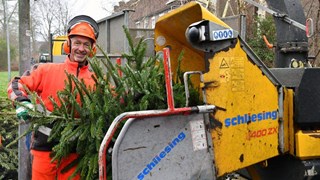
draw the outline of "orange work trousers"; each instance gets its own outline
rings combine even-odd
[[[74,160],[79,156],[75,153],[71,154],[67,157],[63,159],[62,159],[61,163],[57,168],[57,162],[51,162],[50,153],[52,152],[47,151],[43,151],[31,150],[32,158],[32,180],[66,180],[72,175],[76,168],[76,166],[72,167],[69,171],[62,173],[61,170]],[[78,174],[71,180],[78,180],[80,179],[80,175]]]

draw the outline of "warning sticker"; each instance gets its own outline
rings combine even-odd
[[[220,69],[219,74],[220,82],[228,82],[230,79],[230,73],[229,69]]]
[[[244,58],[242,57],[235,57],[230,61],[232,62],[230,66],[231,66],[230,70],[231,82],[231,88],[233,92],[240,92],[245,90],[245,71]]]
[[[229,68],[229,66],[225,58],[222,58],[220,65],[220,69],[227,68]]]
[[[230,72],[229,59],[231,58],[227,57],[221,57],[219,60],[219,74],[220,82],[225,83],[229,81],[230,79]]]
[[[201,119],[199,120],[194,120],[190,121],[191,132],[193,147],[194,151],[202,150],[207,148],[207,143],[205,131],[204,121]]]

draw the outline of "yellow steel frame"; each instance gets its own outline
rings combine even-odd
[[[319,157],[320,153],[320,132],[319,130],[309,131],[305,131],[299,130],[295,133],[296,145],[296,156],[302,159],[308,159],[312,158]]]
[[[209,72],[204,75],[205,81],[208,85],[206,89],[207,97],[207,102],[226,109],[226,111],[218,111],[213,118],[219,126],[213,127],[212,132],[212,136],[214,147],[216,165],[219,167],[217,171],[219,176],[220,175],[248,166],[275,156],[279,154],[278,149],[279,116],[278,111],[278,92],[277,88],[266,76],[262,74],[260,69],[250,61],[238,42],[235,48],[232,48],[225,52],[223,51],[216,54],[213,58],[209,60],[210,65]]]
[[[163,16],[157,21],[155,29],[155,48],[156,52],[161,52],[163,48],[170,47],[171,51],[171,68],[174,73],[178,65],[178,57],[183,53],[181,68],[182,71],[200,71],[204,72],[204,83],[200,83],[199,79],[193,79],[193,83],[199,87],[205,88],[206,92],[207,103],[215,105],[225,110],[219,110],[214,114],[210,114],[210,120],[213,125],[211,128],[211,136],[213,144],[214,159],[217,176],[220,176],[268,159],[287,152],[293,154],[297,153],[300,157],[320,155],[320,146],[315,147],[315,143],[319,144],[319,138],[317,139],[300,131],[294,132],[293,111],[293,98],[294,94],[292,90],[272,83],[267,75],[263,73],[260,68],[251,60],[242,47],[239,38],[234,47],[229,47],[228,50],[215,53],[213,57],[208,58],[204,52],[194,49],[187,41],[185,34],[186,29],[193,23],[205,19],[225,27],[229,27],[227,25],[200,5],[194,2],[191,2]],[[279,152],[279,142],[283,142],[283,152]],[[279,88],[283,93],[283,100],[279,93]],[[281,118],[279,112],[283,112]]]

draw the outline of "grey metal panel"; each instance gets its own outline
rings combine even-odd
[[[234,16],[230,16],[223,18],[220,19],[225,22],[227,24],[233,29],[239,32],[239,33],[243,40],[244,38],[245,40],[246,22],[246,16],[244,15],[236,15]]]
[[[100,29],[99,37],[97,43],[104,52],[111,56],[120,56],[124,53],[128,53],[129,49],[128,41],[124,32],[123,26],[127,27],[132,38],[134,44],[138,42],[142,37],[146,42],[153,38],[154,34],[154,29],[146,29],[128,28],[128,20],[129,22],[128,16],[131,10],[125,10],[125,11],[112,15],[98,21],[99,31]],[[148,55],[153,55],[154,47],[151,47],[151,45],[149,42],[147,51]],[[100,57],[102,57],[102,52],[98,51],[97,54]]]
[[[146,179],[161,180],[192,179],[215,179],[213,159],[213,155],[211,150],[212,146],[211,140],[207,141],[207,147],[199,150],[194,150],[194,145],[192,139],[192,135],[194,138],[194,131],[191,130],[190,121],[204,122],[204,114],[195,114],[193,115],[180,115],[139,119],[129,119],[124,126],[115,144],[112,156],[112,174],[114,180]],[[209,132],[204,130],[204,137],[206,132]],[[211,136],[207,134],[210,140]]]
[[[269,8],[280,13],[274,15],[275,25],[276,23],[277,36],[277,40],[276,38],[277,43],[275,51],[276,54],[275,67],[280,68],[289,67],[290,62],[293,58],[299,60],[303,62],[307,62],[308,52],[308,40],[304,31],[284,21],[282,17],[284,15],[304,25],[306,20],[303,8],[301,4],[300,0],[266,0]]]
[[[282,13],[282,15],[286,14],[288,17],[302,24],[305,24],[306,19],[304,13],[304,11],[300,0],[266,0],[267,4],[268,4],[269,8],[277,12]],[[279,14],[280,17],[275,17],[275,20],[277,28],[277,42],[279,43],[302,41],[307,41],[307,39],[306,35],[304,31],[282,20],[281,18],[281,14]]]
[[[122,26],[124,25],[124,16],[118,16],[118,17],[111,19],[110,20],[109,24],[110,36],[109,41],[110,39],[110,52],[108,52],[114,54],[117,53],[121,53],[125,52],[125,44],[124,44],[126,37]]]
[[[108,48],[108,42],[107,38],[108,36],[107,21],[103,21],[98,24],[99,26],[99,33],[100,31],[99,36],[97,42],[97,44],[101,47],[103,51],[107,52]],[[99,52],[100,51],[96,52],[99,53]]]
[[[124,31],[122,26],[126,24],[125,21],[125,15],[122,11],[121,13],[116,14],[103,19],[98,21],[99,31],[100,31],[99,36],[97,43],[107,54],[119,54],[123,53],[127,43]]]
[[[305,69],[303,68],[270,68],[269,70],[272,72],[279,81],[282,86],[289,87],[289,88],[298,87],[300,83]]]
[[[320,68],[305,68],[301,81],[295,92],[295,122],[300,124],[301,126],[305,125],[309,127],[315,126],[313,127],[319,126],[320,122],[320,110],[319,112],[320,106]]]
[[[317,124],[317,126],[320,122],[319,118],[320,114],[319,110],[320,108],[320,84],[318,83],[320,80],[320,68],[274,68],[269,70],[276,76],[276,78],[280,81],[281,85],[286,87],[293,88],[295,93],[294,101],[295,113],[295,122],[300,124],[300,126],[304,125],[308,125],[308,126]]]

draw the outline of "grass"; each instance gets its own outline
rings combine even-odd
[[[8,81],[8,73],[7,71],[4,71],[0,72],[0,98],[6,98],[7,96],[7,87],[9,82]],[[11,78],[18,75],[20,73],[17,71],[12,71],[11,74]]]

